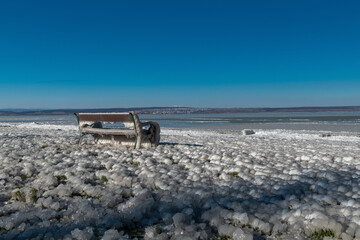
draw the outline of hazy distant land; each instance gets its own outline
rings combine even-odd
[[[0,115],[66,115],[71,114],[75,112],[122,112],[135,111],[140,114],[203,114],[226,113],[293,113],[308,112],[312,113],[319,112],[360,112],[360,106],[342,106],[338,107],[304,107],[282,108],[207,108],[185,107],[147,107],[125,108],[106,108],[84,109],[15,109],[0,109]]]

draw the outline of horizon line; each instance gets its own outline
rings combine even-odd
[[[51,111],[70,110],[87,109],[92,110],[105,109],[154,109],[177,108],[200,109],[302,109],[307,108],[305,109],[322,108],[324,109],[329,108],[360,108],[360,105],[347,105],[343,106],[308,106],[286,107],[204,107],[182,106],[162,106],[140,107],[101,107],[89,108],[85,107],[71,108],[20,108],[0,108],[0,111]]]

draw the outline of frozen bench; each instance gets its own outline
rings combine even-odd
[[[140,122],[138,115],[133,112],[127,113],[73,113],[76,115],[79,126],[80,134],[79,145],[81,144],[83,136],[89,134],[93,136],[96,142],[105,143],[109,143],[109,142],[126,146],[131,146],[135,149],[143,147],[155,147],[159,144],[160,138],[160,126],[155,122]],[[118,127],[104,127],[105,124],[114,124],[117,123],[122,123],[122,125]]]

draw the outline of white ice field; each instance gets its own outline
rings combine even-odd
[[[360,137],[343,135],[329,136],[314,132],[274,130],[257,130],[255,135],[244,136],[236,132],[232,132],[162,129],[160,146],[155,149],[125,150],[107,146],[95,146],[90,136],[80,148],[77,144],[78,132],[76,125],[52,125],[29,123],[0,123],[0,239],[188,239],[360,239]]]

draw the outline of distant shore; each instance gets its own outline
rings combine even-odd
[[[265,108],[209,108],[187,107],[141,107],[119,108],[99,108],[89,109],[85,108],[69,109],[0,109],[0,115],[61,115],[69,115],[75,112],[124,112],[135,111],[139,114],[208,114],[231,113],[309,113],[332,112],[360,112],[360,106],[330,106],[328,107],[309,107]]]

